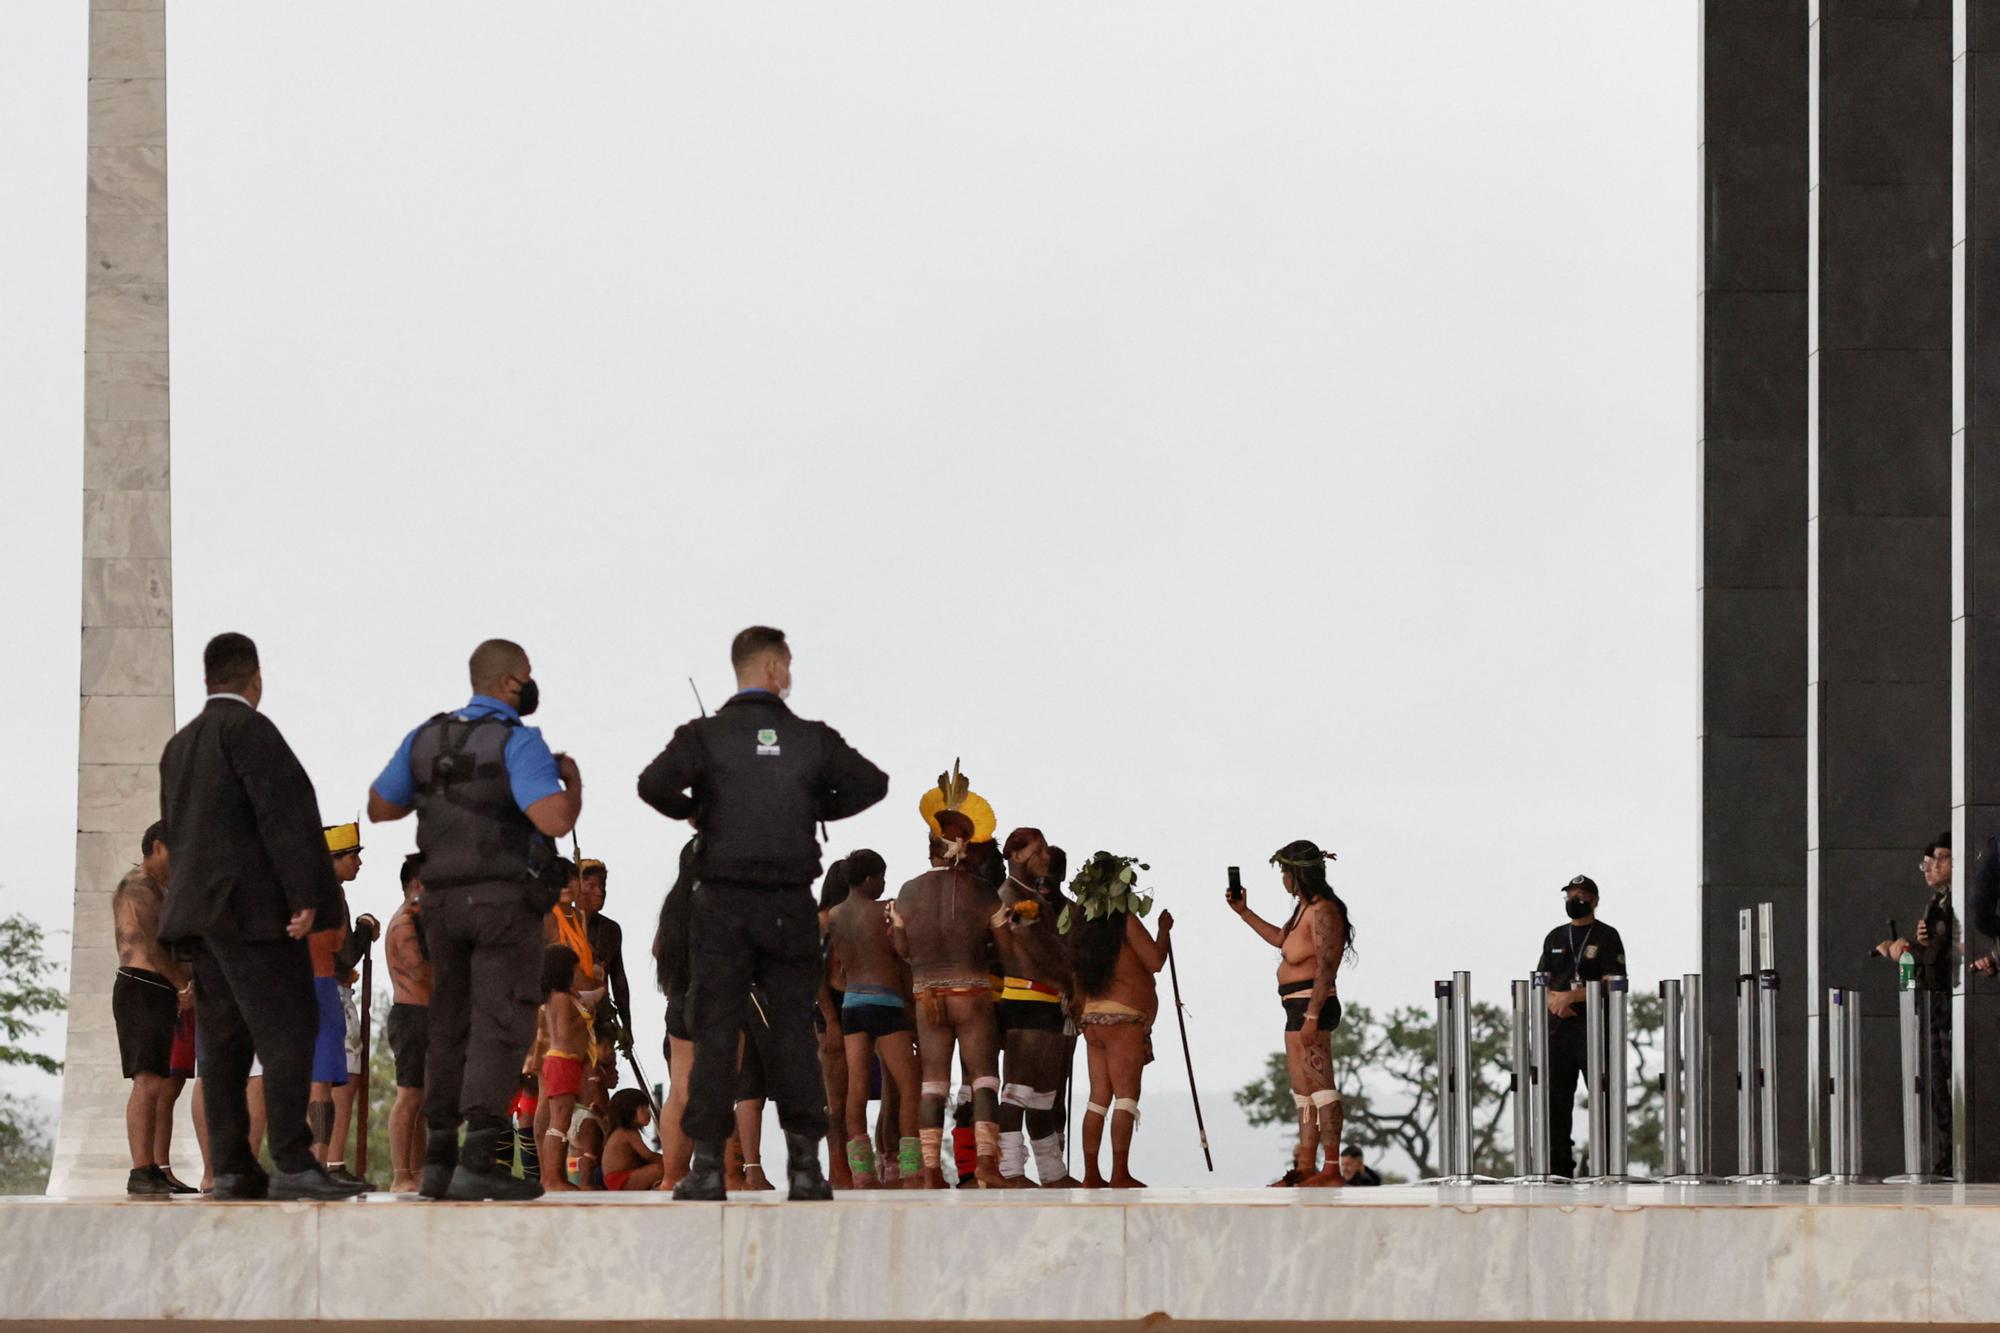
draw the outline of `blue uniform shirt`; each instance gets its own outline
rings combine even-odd
[[[537,727],[523,725],[511,729],[503,756],[516,806],[525,812],[530,805],[562,790],[557,763]],[[411,766],[412,744],[419,727],[405,736],[391,760],[374,782],[371,789],[385,801],[405,809],[415,804],[416,778]],[[493,716],[519,720],[516,710],[503,701],[486,695],[474,695],[468,705],[452,715],[464,721]]]

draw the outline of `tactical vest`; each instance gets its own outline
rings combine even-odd
[[[515,803],[505,760],[506,746],[519,720],[496,716],[466,720],[442,713],[426,722],[413,737],[410,756],[418,818],[417,846],[424,859],[422,877],[426,888],[444,889],[460,885],[511,881],[534,882],[554,855],[550,845]]]

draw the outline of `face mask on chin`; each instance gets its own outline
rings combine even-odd
[[[532,714],[537,710],[539,702],[539,686],[536,680],[530,678],[522,683],[516,710],[519,715],[524,717]]]
[[[777,691],[777,697],[782,701],[788,701],[792,692],[792,687],[789,682]]]
[[[1566,899],[1565,908],[1568,917],[1572,920],[1579,920],[1592,914],[1592,907],[1588,901],[1580,898],[1571,897]]]

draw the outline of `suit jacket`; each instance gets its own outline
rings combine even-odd
[[[318,928],[338,925],[343,919],[342,897],[324,841],[314,786],[274,724],[255,709],[234,699],[214,699],[168,742],[161,759],[161,812],[170,858],[170,882],[162,912],[160,936],[164,943],[182,944],[201,939],[260,940],[283,938],[290,915],[303,908],[314,908]]]

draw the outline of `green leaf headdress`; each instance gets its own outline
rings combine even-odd
[[[1151,895],[1141,893],[1136,886],[1137,872],[1151,869],[1146,863],[1100,850],[1094,854],[1076,874],[1069,885],[1069,892],[1074,902],[1064,907],[1057,921],[1058,932],[1067,936],[1079,919],[1074,914],[1081,908],[1081,921],[1093,921],[1115,913],[1132,913],[1144,918],[1154,903]]]

